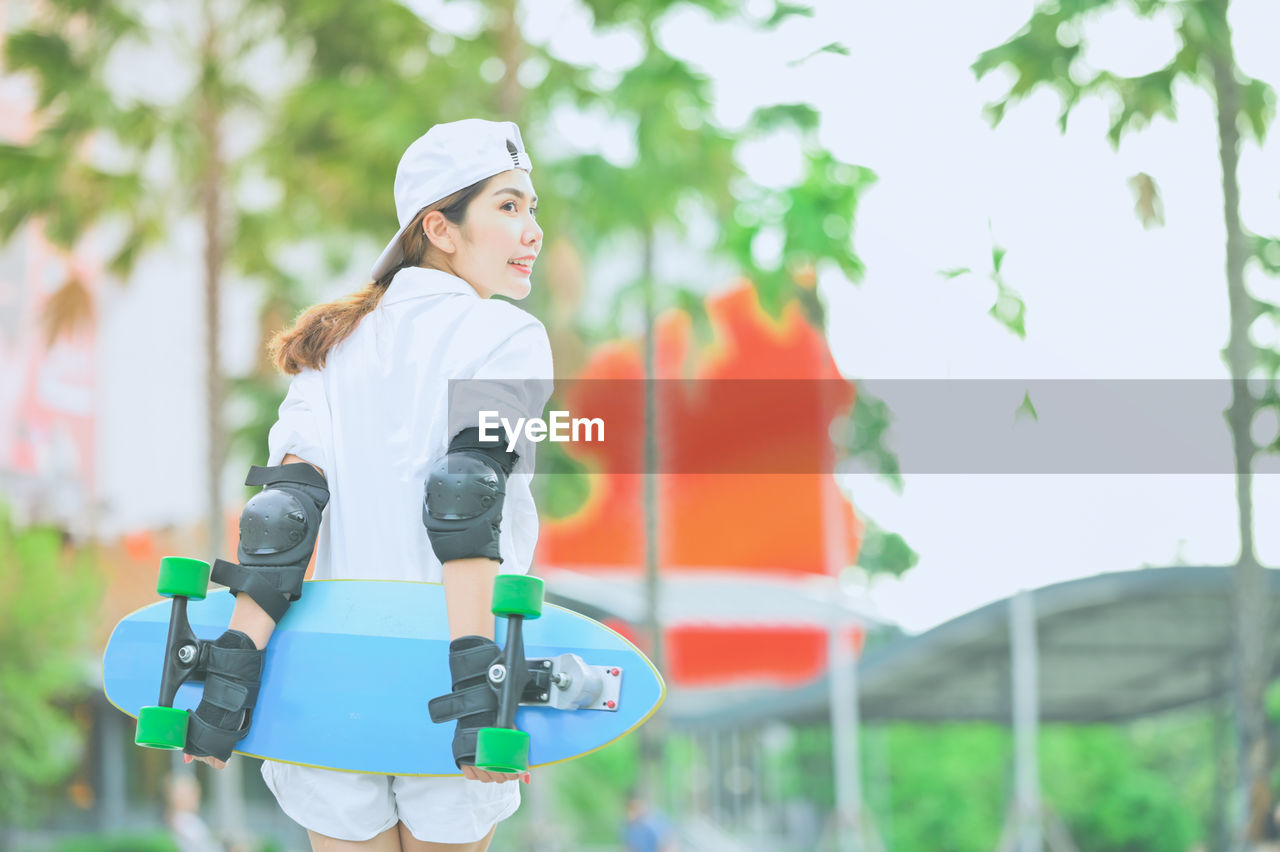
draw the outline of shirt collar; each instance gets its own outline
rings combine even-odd
[[[380,301],[384,305],[449,292],[481,298],[474,288],[463,279],[441,270],[418,267],[406,267],[397,273]]]

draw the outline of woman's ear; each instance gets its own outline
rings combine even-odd
[[[455,253],[456,248],[454,239],[456,230],[439,210],[433,210],[424,217],[422,224],[423,231],[433,246],[449,254]]]

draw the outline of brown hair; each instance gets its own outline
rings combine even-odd
[[[352,333],[362,318],[376,307],[395,275],[402,268],[425,266],[431,243],[422,229],[422,221],[432,211],[439,210],[450,223],[459,226],[464,224],[469,204],[492,178],[488,178],[465,188],[420,210],[402,236],[400,244],[404,258],[400,265],[379,279],[368,284],[361,290],[337,300],[312,306],[299,315],[292,327],[278,331],[268,343],[268,351],[278,370],[291,376],[305,368],[323,369],[329,351]]]

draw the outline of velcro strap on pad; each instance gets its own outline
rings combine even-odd
[[[489,666],[500,658],[501,654],[495,645],[490,643],[473,647],[458,649],[451,647],[449,662],[451,675],[455,683],[464,678],[487,674]]]
[[[218,675],[210,675],[206,680],[203,695],[203,699],[214,706],[229,712],[251,707],[256,700],[256,689],[250,695],[250,690],[244,685]]]
[[[226,585],[234,594],[247,593],[277,624],[288,609],[290,601],[297,599],[298,595],[293,595],[287,601],[278,585],[284,575],[279,569],[261,568],[250,568],[220,559],[214,563],[211,573],[211,578],[214,582]],[[302,572],[298,572],[300,581]]]
[[[225,761],[229,758],[237,743],[247,735],[249,718],[247,714],[241,729],[236,731],[228,731],[211,725],[193,713],[188,716],[188,739],[187,752],[197,756],[213,756]]]
[[[436,723],[451,721],[476,713],[495,712],[498,708],[498,698],[494,691],[487,683],[472,686],[431,699],[428,705],[430,718]]]
[[[294,463],[293,464],[273,466],[269,467],[255,465],[251,467],[245,482],[245,486],[262,486],[274,483],[289,482],[327,489],[327,483],[324,477],[308,463]]]
[[[460,728],[456,731],[452,744],[452,751],[456,764],[460,767],[465,764],[474,766],[476,755],[478,734],[479,728]]]
[[[258,694],[263,662],[263,652],[256,650],[225,648],[210,646],[209,651],[209,668],[202,698],[217,707],[230,712],[255,707]]]
[[[224,710],[247,710],[257,704],[257,691],[262,680],[262,651],[215,646],[209,648],[209,676],[205,680],[205,700]]]

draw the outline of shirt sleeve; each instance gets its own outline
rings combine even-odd
[[[494,303],[495,307],[512,308],[505,312],[506,318],[518,320],[520,324],[511,333],[501,332],[503,340],[480,361],[469,380],[453,382],[450,391],[450,437],[465,428],[478,425],[478,411],[493,411],[514,425],[517,418],[540,418],[553,390],[553,367],[549,340],[544,327],[536,318],[502,303]],[[539,521],[531,489],[536,444],[528,440],[521,428],[515,447],[520,459],[508,480],[499,545],[503,558],[500,573],[526,574],[531,568],[539,530]]]
[[[286,455],[293,454],[325,471],[331,470],[330,458],[331,438],[328,401],[320,371],[307,368],[293,377],[286,396],[279,409],[277,422],[271,428],[268,439],[269,451],[268,466],[279,465]]]
[[[482,360],[469,379],[452,381],[449,393],[449,438],[469,427],[480,427],[490,424],[489,434],[494,434],[499,426],[508,427],[508,436],[516,438],[515,450],[520,456],[515,472],[528,474],[534,471],[535,445],[525,437],[525,430],[519,427],[522,423],[542,416],[553,389],[553,369],[549,340],[543,324],[526,314],[527,321],[507,337]]]

